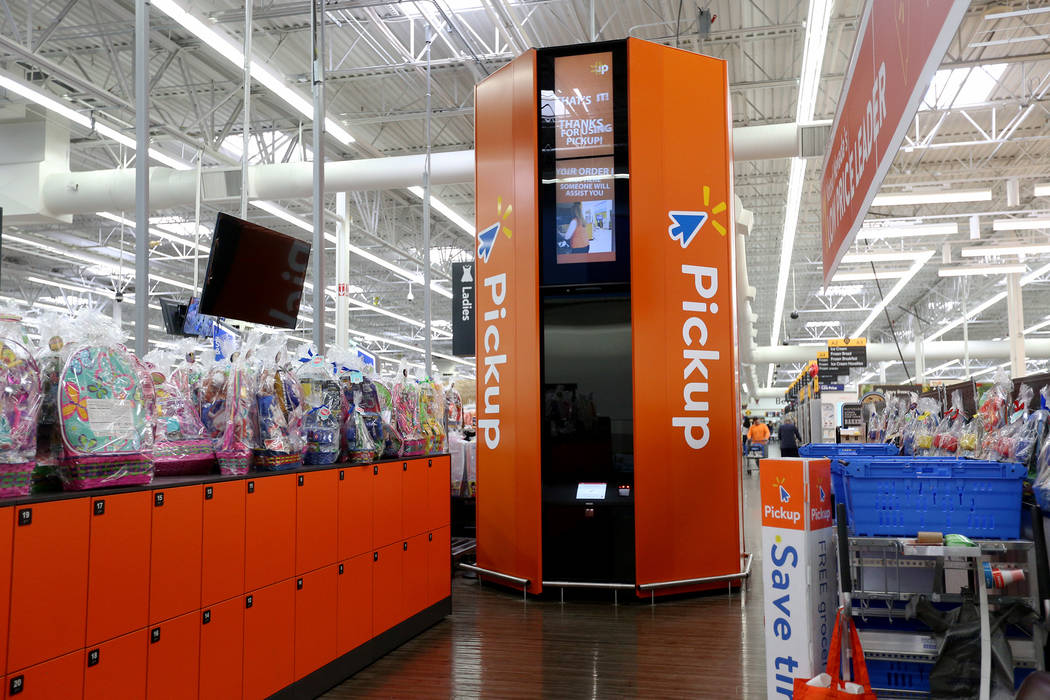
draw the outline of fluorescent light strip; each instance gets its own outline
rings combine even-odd
[[[956,203],[967,202],[991,201],[992,193],[990,189],[983,190],[967,190],[951,191],[880,194],[873,198],[872,206],[896,206],[914,204]]]
[[[1050,245],[1019,245],[1015,246],[993,246],[964,248],[960,251],[961,257],[983,257],[1009,255],[1034,255],[1050,253]]]
[[[1048,317],[1042,321],[1035,324],[1023,330],[1023,334],[1027,335],[1027,334],[1035,332],[1050,325],[1050,317]]]
[[[173,20],[236,66],[239,70],[243,70],[244,62],[244,52],[229,38],[211,27],[172,0],[153,0],[152,6],[167,15]],[[283,78],[276,75],[259,62],[252,60],[250,66],[251,76],[294,109],[307,118],[313,119],[313,107],[312,103],[286,84]],[[333,119],[325,117],[325,130],[346,146],[356,140]]]
[[[842,264],[854,264],[880,262],[909,262],[927,254],[931,255],[935,252],[931,250],[922,250],[909,253],[851,253],[844,255],[841,261]]]
[[[1034,185],[1034,196],[1041,197],[1050,196],[1050,183],[1039,183]]]
[[[46,280],[35,276],[27,276],[25,280],[38,284],[46,285],[65,290],[81,293],[86,293],[99,295],[111,299],[115,296],[114,290],[102,288],[94,288],[55,281]]]
[[[892,270],[890,271],[879,271],[878,273],[868,272],[836,272],[832,279],[832,283],[845,282],[853,282],[892,279],[898,279],[910,274],[908,270]]]
[[[425,349],[395,340],[378,336],[361,331],[351,329],[350,334],[357,337],[374,342],[384,343],[422,354],[425,354]],[[432,352],[433,356],[445,359],[474,368],[476,363],[453,356],[437,352]],[[334,330],[334,325],[326,323],[326,327]]]
[[[998,219],[993,220],[993,231],[1037,230],[1050,228],[1050,217],[1032,217],[1030,218]]]
[[[62,102],[31,86],[26,84],[7,74],[0,73],[0,87],[21,96],[70,121],[103,136],[135,150],[136,140],[103,123],[97,121],[75,110]],[[177,170],[189,170],[191,166],[151,148],[149,152],[149,157]]]
[[[151,235],[187,246],[194,247],[199,251],[206,253],[210,253],[210,248],[204,245],[163,230],[154,225],[149,230]],[[135,228],[135,222],[115,214],[103,211],[104,212],[96,212],[96,216],[125,226],[134,230]],[[206,228],[202,226],[202,231]]]
[[[397,274],[411,282],[423,285],[424,281],[422,275],[407,270],[391,262],[379,257],[360,247],[350,244],[349,249],[352,254],[362,257]],[[313,228],[312,224],[296,216],[287,210],[272,202],[263,200],[252,200],[251,204],[299,228],[312,234]],[[432,281],[431,290],[451,300],[452,293]],[[337,241],[334,234],[325,232],[324,239],[333,244]]]
[[[868,240],[890,238],[899,238],[957,234],[959,230],[959,223],[939,223],[932,224],[908,226],[862,227],[857,236],[857,240]]]
[[[472,237],[476,236],[476,229],[471,223],[457,213],[446,204],[431,195],[430,203],[432,208],[442,214],[450,221]],[[408,191],[422,200],[425,195],[424,188],[417,186],[408,187]]]
[[[1013,11],[1006,11],[988,14],[984,16],[985,20],[1003,19],[1004,18],[1017,17],[1050,12],[1050,8],[1028,8],[1028,9]]]
[[[852,332],[851,337],[861,337],[870,324],[879,316],[887,306],[907,285],[921,269],[934,255],[934,251],[920,251],[912,255],[913,262],[906,276],[901,277],[888,293],[877,303],[864,321]]]
[[[939,277],[951,277],[974,276],[1022,273],[1027,271],[1027,266],[1020,264],[1014,265],[997,265],[975,266],[945,267],[939,268],[938,273]]]
[[[778,345],[786,293],[786,288],[792,260],[794,240],[796,235],[806,168],[806,160],[802,158],[792,158],[789,179],[782,240],[781,254],[772,327],[770,337],[770,345]]]

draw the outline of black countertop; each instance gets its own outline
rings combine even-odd
[[[430,459],[449,456],[449,452],[431,455],[384,459],[363,463],[336,463],[328,465],[304,465],[279,471],[251,471],[243,475],[227,475],[216,473],[196,475],[164,476],[154,478],[151,483],[82,490],[39,493],[20,497],[0,499],[0,507],[30,505],[54,501],[78,498],[90,498],[142,491],[153,491],[188,486],[213,484],[234,481],[242,481],[284,475],[337,469],[362,468],[384,463],[399,463],[421,459]]]

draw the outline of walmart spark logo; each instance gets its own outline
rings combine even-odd
[[[512,211],[512,206],[509,202],[504,209],[502,197],[497,197],[497,222],[489,226],[478,234],[478,255],[486,264],[489,260],[497,235],[502,227],[504,235],[508,238],[511,238],[513,232],[502,222],[508,219]]]
[[[727,232],[726,226],[713,218],[714,215],[722,214],[727,208],[726,201],[721,201],[708,211],[669,211],[668,215],[672,222],[668,228],[668,232],[672,240],[678,240],[684,250],[696,236],[707,221],[711,219],[712,225],[719,234],[724,237]],[[710,187],[705,185],[703,189],[703,203],[706,208],[710,207]]]
[[[597,61],[589,67],[591,72],[596,75],[605,75],[609,70],[610,66],[606,63]]]
[[[779,494],[779,498],[782,503],[789,503],[791,497],[784,485],[787,480],[783,477],[778,477],[773,481],[777,486]]]

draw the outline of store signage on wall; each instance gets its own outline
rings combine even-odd
[[[453,287],[452,302],[453,307],[452,312],[453,354],[457,356],[474,356],[476,339],[475,334],[475,291],[474,272],[475,266],[473,262],[459,262],[451,264],[451,270]]]
[[[910,123],[969,5],[969,0],[926,0],[922,2],[903,2],[899,0],[867,0],[851,61],[843,86],[824,163],[821,187],[822,215],[822,242],[824,282],[828,284],[841,258],[851,243],[897,152]]]
[[[867,367],[866,338],[854,338],[852,339],[828,339],[828,362],[831,368],[842,367],[849,369]]]
[[[842,405],[841,425],[845,428],[854,428],[863,426],[863,412],[861,403],[847,403]]]

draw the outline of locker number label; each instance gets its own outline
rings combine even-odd
[[[24,688],[24,677],[20,675],[10,679],[9,690],[9,695],[20,694]]]
[[[18,525],[23,526],[30,525],[32,521],[32,508],[24,508],[19,510],[18,515]]]
[[[88,667],[94,666],[98,664],[100,660],[100,652],[97,648],[89,652],[87,662]]]
[[[95,500],[93,506],[93,511],[94,515],[99,516],[104,514],[105,510],[105,500]]]
[[[164,492],[156,492],[154,498],[155,502],[155,506],[158,507],[163,506],[164,502]]]
[[[160,628],[155,628],[151,630],[151,643],[155,643],[160,641],[161,633]]]

